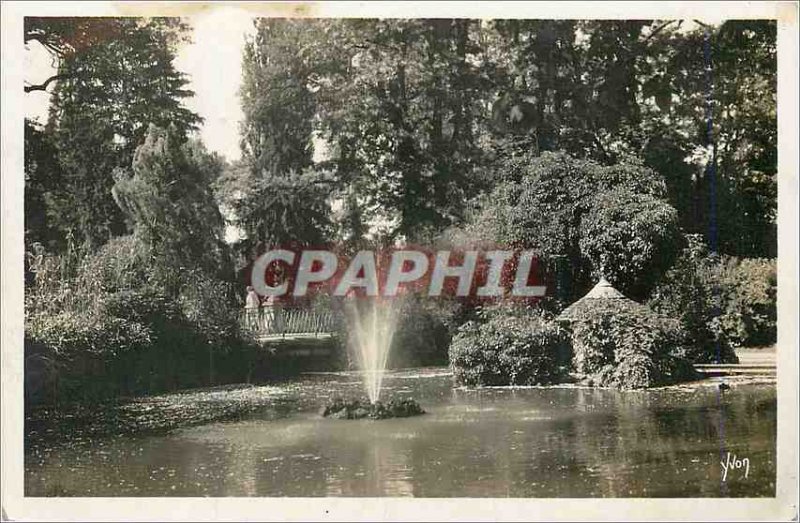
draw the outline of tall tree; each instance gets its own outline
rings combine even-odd
[[[672,203],[679,211],[683,227],[688,231],[718,237],[718,247],[722,252],[742,256],[775,256],[777,244],[776,223],[777,184],[776,53],[776,27],[774,21],[728,21],[717,27],[701,26],[691,31],[664,30],[656,39],[658,50],[643,78],[641,134],[646,138],[642,154],[651,166],[665,175]]]
[[[27,47],[33,42],[39,43],[43,49],[49,53],[57,69],[63,61],[76,54],[84,51],[91,46],[100,44],[113,38],[119,38],[123,33],[126,24],[125,19],[106,17],[81,18],[76,17],[24,17],[24,42]],[[58,71],[43,82],[36,84],[27,83],[24,87],[24,92],[46,91],[53,83],[68,77],[69,73]]]
[[[759,21],[729,21],[724,23],[713,37],[712,57],[714,114],[714,155],[720,183],[719,224],[720,249],[727,253],[742,256],[776,256],[777,180],[777,90],[776,21]]]
[[[351,183],[362,197],[366,214],[391,219],[395,225],[390,235],[400,235],[411,240],[419,240],[462,218],[464,201],[476,193],[479,187],[466,181],[481,164],[484,153],[479,146],[480,124],[487,75],[479,68],[479,24],[476,20],[345,20],[335,22],[326,28],[325,36],[331,38],[316,58],[325,71],[317,81],[320,130],[327,140],[334,145],[332,162],[340,178]]]
[[[228,207],[232,210],[245,237],[240,243],[240,251],[246,256],[251,256],[270,244],[295,242],[317,245],[327,238],[329,226],[328,181],[324,174],[313,169],[313,125],[316,109],[311,80],[313,71],[311,55],[320,23],[315,21],[280,19],[258,19],[255,23],[256,35],[245,44],[243,60],[243,79],[241,94],[244,117],[241,142],[243,157],[241,168],[229,170],[219,187]]]
[[[309,78],[312,72],[305,46],[310,45],[315,33],[313,22],[282,19],[258,19],[255,24],[256,30],[254,37],[245,44],[243,60],[243,80],[241,89],[242,105],[245,117],[242,126],[242,151],[253,170],[279,175],[292,171],[301,171],[312,164],[312,121],[315,113],[314,98],[309,88]]]
[[[60,55],[59,78],[52,96],[47,130],[56,149],[63,179],[53,196],[49,213],[60,216],[60,228],[65,234],[70,232],[87,245],[96,246],[125,231],[124,219],[110,196],[115,167],[130,167],[135,149],[144,139],[149,123],[164,127],[172,125],[183,135],[194,129],[201,118],[181,105],[181,100],[193,94],[185,88],[188,81],[173,65],[176,47],[185,37],[187,27],[175,19],[153,19],[119,18],[111,22],[99,18],[96,24],[80,19],[70,19],[64,23],[79,35],[78,44],[73,37]]]

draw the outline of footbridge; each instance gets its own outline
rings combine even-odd
[[[244,309],[240,321],[243,329],[253,334],[257,341],[264,342],[324,339],[333,337],[337,334],[336,322],[333,312],[329,310],[320,310],[303,307],[291,307],[275,306]]]

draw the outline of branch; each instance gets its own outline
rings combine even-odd
[[[663,23],[656,28],[645,38],[644,42],[646,43],[654,37],[664,29],[671,24],[677,21],[680,27],[681,20],[670,20]]]
[[[42,83],[38,84],[33,84],[24,86],[24,92],[28,93],[34,91],[46,91],[46,90],[50,83],[64,79],[68,78],[72,75],[66,74],[58,74],[50,77]]]
[[[58,40],[49,38],[45,35],[41,35],[30,33],[26,33],[23,43],[27,44],[32,41],[38,42],[42,46],[52,55],[62,58],[66,56],[72,49],[70,45],[65,43],[59,44]]]

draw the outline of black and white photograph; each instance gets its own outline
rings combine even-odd
[[[3,2],[2,289],[3,520],[541,520],[791,520],[797,517],[798,307],[797,2],[594,2],[372,2]]]

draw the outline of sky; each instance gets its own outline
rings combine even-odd
[[[252,16],[234,6],[219,6],[210,12],[186,18],[193,28],[192,43],[180,47],[174,64],[178,70],[187,74],[190,80],[189,88],[195,92],[195,96],[184,101],[185,105],[205,119],[200,130],[200,136],[208,149],[219,153],[232,161],[240,158],[239,139],[239,123],[243,118],[238,95],[241,80],[242,52],[245,35],[252,33]],[[36,42],[30,44],[26,53],[26,80],[32,83],[39,83],[54,73],[54,66],[49,54]],[[42,122],[46,121],[49,99],[49,94],[42,92],[30,92],[25,96],[26,114],[31,118],[37,118]]]

